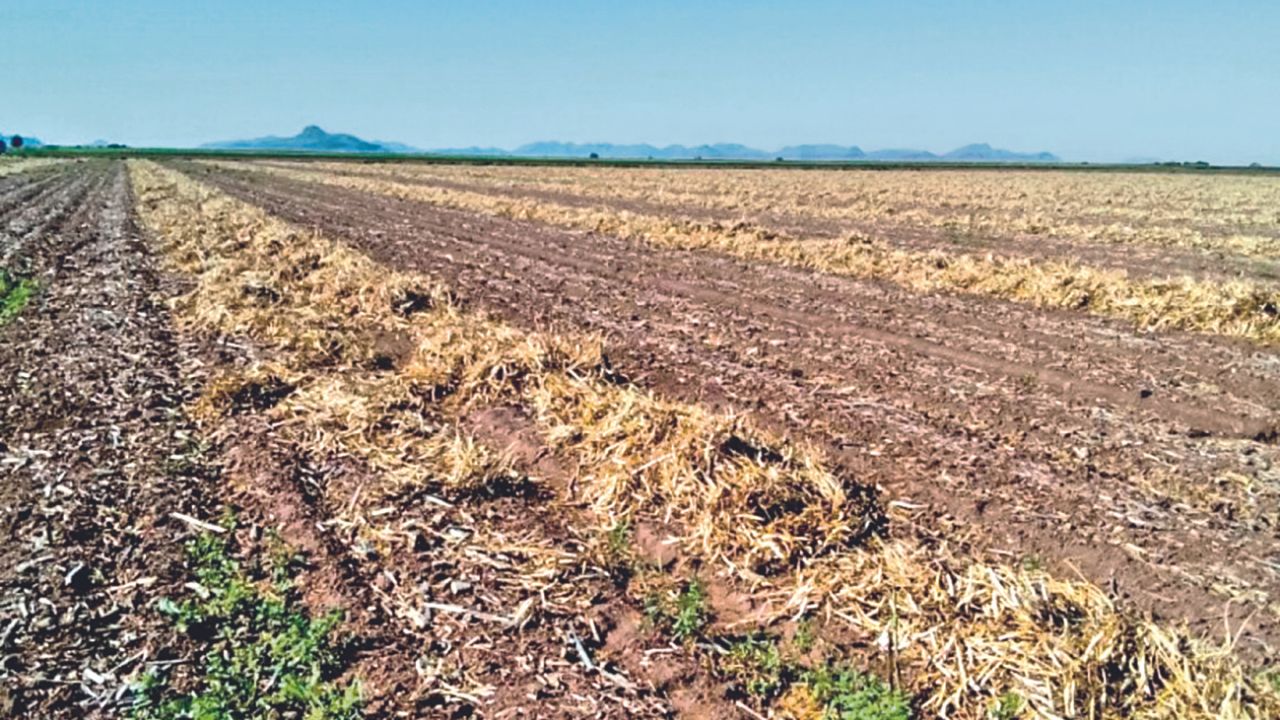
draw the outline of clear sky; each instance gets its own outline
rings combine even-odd
[[[141,146],[187,146],[213,140],[295,133],[306,124],[429,148],[470,145],[512,146],[535,140],[673,143],[740,142],[770,150],[786,144],[817,142],[945,150],[981,140],[1016,150],[1050,150],[1070,160],[1120,160],[1134,157],[1280,164],[1280,0],[1048,1],[753,2],[746,0],[662,2],[385,2],[265,0],[187,3],[176,0],[0,0],[0,132],[20,132],[63,144],[105,139]]]

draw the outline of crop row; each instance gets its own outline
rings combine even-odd
[[[752,594],[762,609],[755,617],[762,629],[781,619],[813,615],[849,625],[858,635],[881,638],[882,650],[901,664],[905,686],[927,714],[982,718],[999,698],[1015,694],[1042,716],[1269,717],[1280,711],[1280,699],[1231,657],[1160,625],[1130,617],[1090,583],[1058,580],[1039,570],[975,562],[908,539],[879,537],[880,510],[865,482],[835,474],[819,451],[774,438],[742,420],[656,397],[611,375],[596,339],[525,332],[465,308],[426,278],[390,270],[330,239],[296,228],[175,172],[144,162],[130,166],[140,215],[176,269],[194,278],[194,288],[175,309],[183,331],[239,338],[258,348],[260,363],[226,368],[199,405],[209,422],[262,399],[273,422],[315,457],[339,455],[361,463],[372,478],[358,487],[322,486],[337,513],[325,523],[343,528],[379,574],[397,578],[386,599],[408,628],[436,628],[442,604],[403,570],[425,534],[433,567],[481,563],[503,591],[467,611],[512,633],[536,623],[571,623],[588,599],[579,595],[622,527],[645,521],[665,528],[685,557]],[[471,496],[535,496],[548,492],[585,513],[588,540],[572,542],[526,527],[516,534],[498,521],[475,521],[463,538],[434,520],[426,508],[459,507]],[[514,408],[568,466],[569,481],[558,485],[522,471],[469,430],[469,417],[496,408]],[[482,697],[486,689],[467,685],[466,667],[428,675],[453,693]],[[439,502],[420,503],[425,492]]]
[[[751,223],[707,222],[600,207],[582,207],[397,181],[383,177],[329,173],[319,169],[290,169],[265,165],[264,171],[294,179],[373,192],[493,215],[633,238],[664,248],[717,251],[745,258],[854,277],[887,280],[920,292],[957,291],[1024,302],[1041,307],[1080,310],[1130,321],[1141,328],[1186,330],[1240,337],[1263,343],[1280,342],[1280,290],[1244,281],[1217,282],[1181,277],[1162,280],[1136,279],[1119,270],[1093,268],[1068,260],[1040,260],[960,253],[903,250],[871,238],[810,239],[791,237]]]
[[[449,180],[530,191],[563,192],[596,199],[661,203],[676,208],[736,213],[751,220],[774,213],[846,225],[892,231],[928,229],[952,235],[991,237],[1030,243],[1041,237],[1105,244],[1140,244],[1230,252],[1261,257],[1274,256],[1280,245],[1280,180],[1270,177],[1008,171],[777,171],[431,166],[396,165],[390,170],[409,178]],[[330,164],[329,169],[375,174],[389,169]]]

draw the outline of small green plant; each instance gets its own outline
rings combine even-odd
[[[669,618],[666,599],[659,592],[652,592],[645,596],[643,602],[643,612],[648,625],[655,628],[660,628],[665,626]]]
[[[268,568],[271,582],[276,593],[282,596],[287,595],[292,592],[293,579],[299,571],[305,567],[305,559],[298,551],[284,541],[277,531],[269,530],[266,534],[265,539],[268,555]]]
[[[1016,720],[1020,717],[1025,705],[1024,699],[1015,692],[1008,691],[996,699],[988,709],[988,717],[992,720]]]
[[[37,283],[29,278],[17,278],[7,270],[0,268],[0,326],[15,318],[27,304],[38,289]]]
[[[699,636],[710,618],[705,587],[695,578],[687,582],[679,592],[652,592],[645,597],[643,610],[647,621],[651,626],[669,631],[676,640],[687,643]]]
[[[1043,572],[1045,568],[1044,560],[1041,556],[1034,554],[1023,556],[1021,564],[1024,571],[1031,572]]]
[[[796,650],[802,653],[807,653],[814,647],[816,640],[816,636],[812,619],[806,618],[798,622],[793,638],[793,644]]]
[[[1280,665],[1276,665],[1262,671],[1259,676],[1261,683],[1275,693],[1280,694]]]
[[[704,587],[696,578],[689,581],[684,590],[676,597],[676,609],[672,627],[672,632],[675,638],[683,642],[694,639],[702,630],[708,621],[710,614],[707,605],[707,598]]]
[[[604,534],[603,541],[598,547],[599,562],[619,584],[623,584],[633,576],[638,570],[635,556],[632,550],[632,530],[630,524],[624,520],[614,525]]]
[[[824,666],[806,673],[803,678],[816,700],[823,708],[823,718],[830,720],[911,720],[911,709],[909,698],[899,691],[892,688],[875,676],[846,667]]]
[[[187,437],[181,444],[177,451],[168,457],[165,462],[164,469],[166,474],[174,477],[191,476],[199,474],[205,467],[205,457],[209,449],[208,443],[195,437]]]
[[[606,551],[613,557],[625,557],[630,553],[631,539],[631,529],[630,525],[627,521],[623,520],[614,525],[607,533],[606,540]]]
[[[774,697],[782,687],[786,666],[777,645],[772,639],[757,635],[752,635],[733,643],[720,663],[720,670],[732,678],[736,686],[749,695],[764,700]]]
[[[1017,720],[1023,713],[1023,708],[1027,703],[1020,694],[1010,691],[997,698],[987,710],[987,716],[994,720]]]
[[[313,619],[300,606],[289,578],[298,558],[278,538],[272,542],[266,563],[244,567],[231,552],[231,543],[220,535],[205,534],[188,544],[188,559],[196,580],[193,597],[179,601],[164,599],[157,604],[160,611],[171,618],[178,630],[205,646],[196,688],[189,695],[173,690],[167,676],[155,670],[142,676],[134,686],[135,697],[132,712],[133,720],[199,720],[218,718],[304,718],[308,720],[354,720],[360,716],[361,701],[358,683],[339,685],[335,679],[343,669],[342,652],[332,636],[341,620],[340,612]]]

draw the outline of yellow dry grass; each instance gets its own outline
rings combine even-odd
[[[928,716],[982,718],[994,697],[1017,691],[1036,717],[1267,718],[1280,716],[1280,698],[1259,679],[1250,677],[1228,648],[1207,648],[1182,633],[1125,614],[1096,586],[1017,568],[963,561],[940,547],[924,547],[909,540],[855,542],[876,514],[859,485],[836,477],[818,453],[767,436],[740,420],[654,397],[636,387],[611,381],[595,341],[525,333],[454,305],[446,292],[421,278],[388,270],[326,238],[304,232],[155,164],[134,162],[131,171],[140,217],[178,267],[196,281],[176,312],[186,331],[247,336],[267,352],[259,366],[211,387],[204,401],[207,413],[226,412],[247,397],[245,388],[295,387],[272,412],[315,449],[361,457],[385,477],[384,498],[409,485],[471,490],[513,478],[511,467],[466,436],[459,421],[470,409],[498,402],[517,405],[534,419],[545,441],[573,464],[573,483],[560,490],[595,510],[602,532],[624,518],[657,518],[682,532],[681,552],[727,572],[762,600],[761,622],[816,611],[879,638],[883,653],[897,659],[907,689],[919,697]],[[387,367],[369,333],[408,336],[412,350]],[[550,569],[567,561],[555,553],[534,553],[528,561]]]
[[[723,252],[746,258],[842,275],[887,280],[919,292],[958,291],[1029,303],[1036,306],[1079,310],[1128,320],[1145,329],[1195,331],[1243,338],[1264,343],[1280,343],[1280,290],[1246,281],[1213,282],[1181,277],[1158,280],[1134,280],[1125,271],[1094,268],[1069,261],[1045,261],[997,256],[902,250],[864,236],[841,239],[801,239],[789,237],[749,223],[705,222],[597,208],[573,207],[526,199],[516,199],[359,176],[328,174],[269,166],[266,171],[296,179],[358,189],[489,214],[635,238],[663,247]]]
[[[449,464],[474,465],[458,459],[456,417],[475,407],[507,402],[520,404],[578,462],[580,491],[612,522],[664,503],[706,556],[758,571],[842,546],[867,533],[875,509],[862,489],[835,476],[810,453],[758,431],[741,419],[661,400],[633,386],[612,384],[605,378],[598,342],[520,332],[475,313],[462,313],[424,279],[390,271],[328,239],[306,235],[252,207],[202,189],[153,165],[140,165],[133,170],[143,221],[173,244],[168,253],[199,281],[184,314],[196,330],[249,337],[273,351],[274,378],[298,389],[279,405],[286,416],[305,422],[313,444],[326,451],[358,453],[400,487],[463,475],[475,484],[492,481],[501,464],[477,463],[485,470],[472,477]],[[377,338],[398,337],[412,349],[393,372],[376,372]],[[427,309],[405,316],[394,310],[406,295],[433,298]],[[167,189],[177,201],[155,202]]]
[[[1220,251],[1270,258],[1280,252],[1280,176],[1249,175],[991,170],[769,170],[433,165],[358,165],[332,162],[317,167],[375,177],[435,179],[523,191],[552,191],[605,200],[635,201],[742,214],[747,219],[778,212],[888,230],[927,229],[1029,242],[1045,237],[1097,244],[1130,244]],[[281,163],[277,166],[297,169],[298,163]]]
[[[24,172],[65,162],[64,160],[53,158],[37,158],[15,157],[0,157],[0,176]]]

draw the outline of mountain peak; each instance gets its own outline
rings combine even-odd
[[[212,149],[261,150],[279,150],[313,152],[349,152],[356,153],[391,152],[392,150],[380,143],[370,142],[350,134],[330,133],[313,124],[305,127],[298,135],[290,137],[269,136],[255,139],[226,141],[209,143],[201,147]],[[395,151],[413,150],[405,146],[397,146]]]

